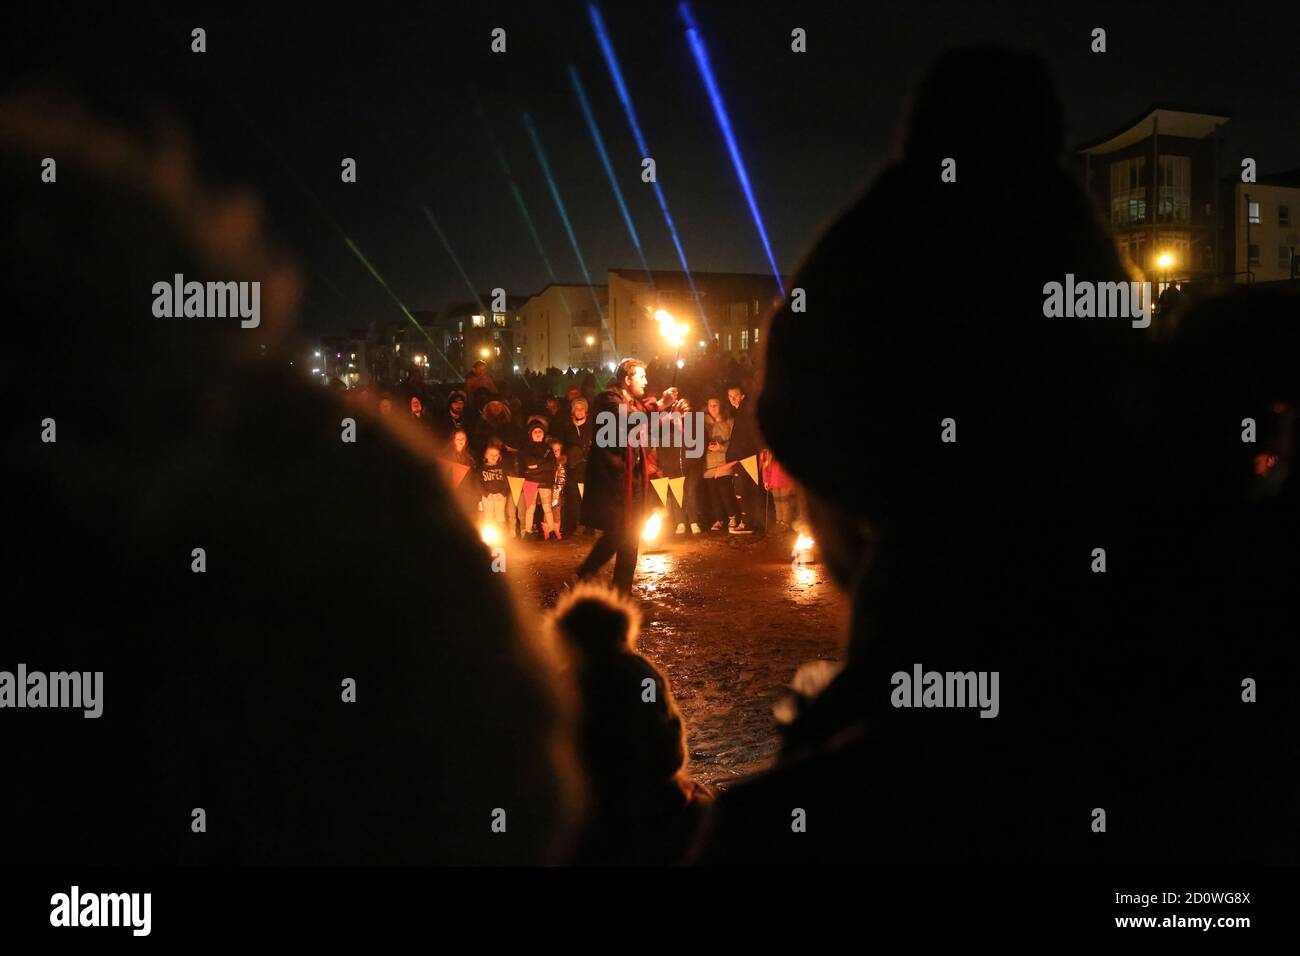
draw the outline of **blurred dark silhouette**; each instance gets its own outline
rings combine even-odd
[[[589,782],[590,814],[578,840],[575,861],[586,864],[672,864],[682,860],[712,793],[688,777],[685,769],[687,753],[682,719],[665,675],[635,650],[641,615],[634,604],[607,586],[584,582],[560,600],[552,626],[571,668],[581,705],[578,735],[578,751]]]
[[[403,409],[344,408],[333,394],[312,386],[279,348],[296,312],[297,280],[293,267],[265,244],[254,200],[200,188],[183,145],[164,130],[149,146],[64,102],[12,99],[0,105],[0,278],[10,298],[9,345],[0,357],[7,423],[6,458],[13,494],[5,600],[11,614],[0,669],[104,671],[103,717],[87,721],[79,711],[5,710],[0,745],[14,781],[0,796],[0,838],[6,863],[529,863],[560,858],[578,790],[556,673],[536,636],[518,618],[504,581],[439,478],[435,439]],[[191,280],[261,281],[262,325],[245,331],[235,319],[153,317],[151,286],[178,273]],[[41,158],[58,158],[58,183],[41,183]],[[344,416],[358,417],[356,443],[340,441]],[[57,443],[40,441],[45,418],[57,422]],[[194,808],[206,811],[206,833],[190,830]],[[206,573],[191,571],[195,548],[206,551]],[[342,701],[344,680],[355,680],[355,704]],[[506,833],[491,829],[496,809],[505,810]]]
[[[905,124],[902,154],[826,232],[791,283],[806,292],[807,312],[778,311],[768,334],[759,422],[774,453],[807,488],[814,533],[837,580],[853,593],[854,612],[844,668],[789,724],[776,769],[727,790],[717,804],[698,858],[722,863],[1125,863],[1298,862],[1296,668],[1293,628],[1297,555],[1294,492],[1278,479],[1267,489],[1251,469],[1261,446],[1241,442],[1243,417],[1267,421],[1276,459],[1287,458],[1298,379],[1294,298],[1239,295],[1187,316],[1179,342],[1160,347],[1126,319],[1048,319],[1042,314],[1046,282],[1125,280],[1116,252],[1060,160],[1062,122],[1047,70],[1037,58],[993,48],[970,48],[944,56],[922,83]],[[985,720],[973,709],[894,708],[891,676],[923,670],[1000,672],[1000,714]],[[796,398],[816,391],[836,416],[791,416]],[[1242,702],[1246,678],[1258,681],[1258,703]],[[940,181],[944,158],[956,159],[956,182]],[[791,832],[794,809],[807,812],[806,833]],[[1106,573],[1094,573],[1096,547],[1106,549]],[[1096,807],[1106,811],[1106,833],[1093,832]],[[827,447],[837,447],[836,468],[824,467]],[[957,441],[940,441],[949,418]]]

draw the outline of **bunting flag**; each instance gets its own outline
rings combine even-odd
[[[584,494],[584,483],[576,483],[577,488],[581,499]]]
[[[452,462],[450,472],[451,482],[453,489],[457,488],[469,472],[469,466]]]
[[[523,497],[525,514],[534,506],[538,488],[540,487],[539,483],[533,481],[523,480]]]
[[[743,459],[740,463],[745,470],[757,486],[759,480],[758,476],[757,455]]]
[[[524,485],[524,478],[513,476],[508,476],[508,480],[511,490],[511,496],[514,503],[518,505],[520,499],[520,495]]]
[[[668,480],[669,489],[678,502],[679,506],[684,507],[684,494],[685,476],[672,478]]]
[[[669,480],[666,478],[651,479],[650,483],[666,508],[667,504],[668,487]]]

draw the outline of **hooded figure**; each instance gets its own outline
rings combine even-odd
[[[291,334],[301,280],[289,262],[268,247],[248,197],[201,190],[179,144],[148,148],[69,103],[9,98],[0,108],[0,277],[17,313],[43,319],[15,324],[0,365],[12,422],[4,457],[21,504],[5,528],[20,561],[5,581],[5,604],[39,611],[39,626],[8,629],[2,671],[24,662],[30,668],[102,674],[99,719],[75,711],[0,710],[0,745],[23,784],[0,786],[0,844],[6,864],[75,867],[282,864],[526,864],[558,859],[570,792],[556,674],[480,540],[438,477],[436,441],[408,416],[348,409],[293,369],[281,343]],[[261,283],[260,325],[242,329],[238,318],[155,318],[141,290],[175,273]],[[40,190],[27,186],[35,156],[59,156],[60,187]],[[112,322],[80,322],[83,303],[93,299]],[[99,383],[104,366],[132,370],[108,391]],[[83,563],[95,573],[79,576],[76,601],[69,601],[69,572]],[[497,807],[509,812],[509,838],[491,829]],[[356,442],[339,441],[344,416],[355,417]],[[57,363],[27,360],[43,346],[57,351]]]
[[[1190,616],[1188,593],[1218,596],[1210,569],[1233,549],[1164,546],[1207,526],[1207,515],[1170,508],[1166,486],[1199,485],[1193,461],[1229,463],[1208,444],[1178,446],[1187,468],[1171,476],[1165,436],[1187,411],[1162,416],[1159,386],[1170,381],[1147,333],[1126,318],[1056,319],[1044,312],[1045,285],[1128,279],[1081,190],[1060,164],[1062,121],[1047,69],[1035,58],[989,47],[951,52],[934,66],[913,99],[901,155],[820,239],[791,284],[805,295],[806,312],[782,306],[765,337],[766,371],[758,419],[772,450],[806,488],[815,537],[835,578],[853,594],[853,616],[843,669],[792,718],[777,767],[722,796],[700,859],[732,863],[1174,863],[1232,860],[1295,862],[1297,841],[1264,838],[1269,828],[1294,836],[1295,743],[1257,746],[1242,723],[1263,719],[1242,700],[1243,680],[1262,667],[1243,617],[1223,619],[1211,600]],[[799,398],[816,392],[832,407],[854,409],[851,438],[842,417],[791,415]],[[1226,400],[1212,411],[1224,450],[1236,439],[1243,406]],[[940,264],[925,254],[936,230],[969,240]],[[807,831],[776,836],[770,820],[808,807]],[[1259,587],[1279,587],[1292,558],[1263,573]],[[1252,756],[1274,782],[1256,794]],[[1263,669],[1291,688],[1285,667]],[[1256,800],[1268,824],[1250,821]]]
[[[591,803],[586,826],[578,841],[577,862],[607,864],[653,863],[670,864],[681,861],[711,794],[686,775],[687,752],[682,718],[665,675],[635,650],[641,615],[634,604],[604,586],[583,584],[559,601],[552,626],[579,696],[578,751],[588,782]]]
[[[525,480],[535,482],[544,488],[551,488],[555,477],[556,462],[546,432],[544,420],[538,415],[529,420],[525,430],[526,438],[519,452],[520,474]]]

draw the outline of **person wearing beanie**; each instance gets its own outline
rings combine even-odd
[[[544,419],[535,415],[526,426],[527,438],[519,452],[520,474],[526,482],[537,482],[536,498],[534,502],[522,501],[526,511],[521,520],[522,533],[532,536],[536,531],[536,508],[539,503],[543,511],[543,537],[547,539],[553,531],[558,531],[558,524],[555,520],[552,507],[552,493],[557,463],[547,438]]]
[[[587,778],[590,804],[587,823],[578,840],[575,862],[593,864],[671,864],[681,861],[712,794],[686,774],[687,752],[682,718],[665,675],[635,650],[641,614],[632,602],[607,586],[584,582],[560,599],[551,626],[579,699],[577,738],[578,756]]]
[[[468,435],[470,431],[470,424],[466,412],[466,393],[459,389],[453,389],[448,395],[445,412],[439,422],[439,433],[449,440],[454,431],[463,430]]]
[[[920,85],[905,120],[901,154],[823,234],[792,280],[811,306],[797,314],[784,303],[763,335],[765,354],[757,421],[769,448],[807,492],[808,516],[825,565],[854,602],[843,668],[788,721],[775,768],[724,793],[698,858],[729,863],[1080,863],[1131,854],[1164,823],[1131,797],[1142,773],[1123,774],[1107,754],[1124,727],[1109,707],[1132,698],[1120,661],[1134,642],[1119,600],[1141,590],[1088,570],[1093,544],[1124,539],[1110,506],[1123,492],[1136,371],[1150,344],[1127,320],[1045,319],[1043,289],[1051,281],[1121,282],[1129,278],[1080,186],[1061,164],[1063,122],[1047,66],[1034,56],[992,47],[970,47],[943,55]],[[992,720],[965,709],[914,709],[915,697],[894,693],[916,670],[998,675],[1005,703]],[[1092,833],[1087,812],[1106,801],[1133,814],[1122,838]],[[818,807],[806,833],[773,838],[767,819],[790,806]],[[936,223],[946,234],[977,237],[937,266],[929,254]],[[844,414],[816,416],[790,414],[811,393]],[[942,176],[946,158],[956,160],[956,178]],[[826,467],[827,448],[838,449],[835,468]],[[1014,141],[1015,173],[1005,164]]]

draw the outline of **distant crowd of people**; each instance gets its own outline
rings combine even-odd
[[[598,393],[596,373],[575,371],[514,375],[496,383],[483,362],[476,362],[463,385],[417,382],[395,393],[362,388],[346,393],[349,402],[377,405],[380,414],[407,416],[434,435],[443,461],[468,470],[453,472],[454,491],[463,505],[509,537],[543,540],[591,533],[581,510],[589,461],[597,427],[592,405]],[[694,457],[686,447],[650,448],[647,462],[649,478],[685,478],[680,499],[670,491],[660,503],[670,536],[712,533],[751,534],[792,528],[798,516],[794,483],[761,440],[749,394],[754,379],[747,365],[723,358],[681,377],[679,389],[689,408],[702,411],[705,431],[702,454]],[[667,387],[675,379],[673,367],[651,362],[646,367],[650,389]],[[527,506],[511,486],[511,477],[530,483]],[[741,464],[752,458],[753,473]]]

